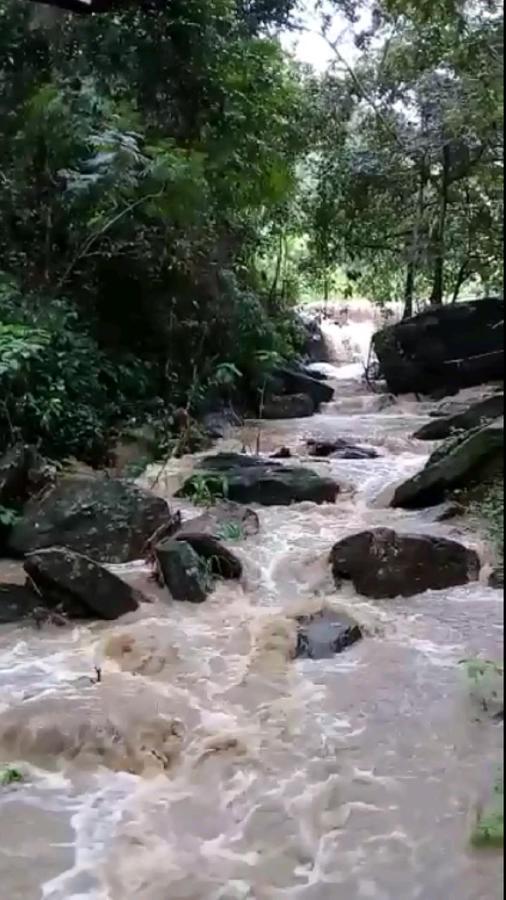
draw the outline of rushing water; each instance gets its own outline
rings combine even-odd
[[[0,759],[21,765],[26,783],[0,793],[0,895],[9,900],[408,900],[496,900],[503,877],[499,858],[469,851],[468,838],[474,807],[493,777],[502,744],[502,728],[476,711],[458,664],[462,658],[478,653],[497,659],[502,643],[502,596],[482,583],[397,601],[367,603],[350,588],[336,593],[327,564],[329,548],[341,537],[369,525],[390,524],[398,528],[450,535],[474,543],[458,522],[434,525],[428,512],[408,513],[384,508],[394,483],[422,466],[428,449],[408,437],[426,418],[427,408],[408,400],[394,403],[368,392],[357,379],[358,369],[336,369],[336,401],[310,420],[262,424],[261,437],[264,452],[284,445],[303,455],[306,437],[344,436],[376,446],[382,456],[369,461],[310,461],[319,470],[332,473],[344,488],[336,505],[260,509],[261,532],[236,547],[246,569],[241,585],[221,584],[208,602],[200,607],[172,603],[150,580],[142,563],[118,569],[147,593],[153,602],[119,623],[35,631],[19,628],[0,630]],[[296,615],[325,607],[348,609],[362,623],[367,638],[337,658],[320,661],[292,661]],[[144,476],[163,495],[170,496],[194,464],[190,458]],[[222,442],[226,449],[255,445],[258,426],[251,424]],[[102,683],[93,684],[94,666],[102,667]]]

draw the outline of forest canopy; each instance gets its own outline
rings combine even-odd
[[[315,22],[334,57],[330,68],[320,76],[284,51],[279,29],[300,29],[301,4],[287,0],[155,0],[116,5],[113,13],[81,16],[27,0],[0,0],[0,434],[3,445],[20,436],[39,441],[47,452],[97,458],[113,425],[130,417],[159,417],[181,404],[198,407],[225,382],[239,377],[254,385],[258,366],[297,354],[301,341],[292,308],[303,298],[365,296],[379,303],[403,300],[407,314],[425,303],[453,302],[470,290],[477,294],[502,291],[503,181],[502,8],[496,3],[386,1],[375,6],[347,1],[316,5]],[[334,38],[333,12],[355,24],[355,52],[351,60]],[[370,25],[361,30],[357,23],[368,8]]]

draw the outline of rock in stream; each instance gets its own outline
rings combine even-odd
[[[106,569],[89,558],[65,548],[54,548],[39,551],[26,557],[24,569],[41,597],[39,603],[50,609],[58,608],[71,618],[97,618],[112,621],[139,608],[138,595],[128,584]]]
[[[203,473],[221,473],[224,485],[229,500],[243,504],[255,503],[266,506],[284,506],[307,501],[319,504],[335,502],[340,488],[332,478],[321,476],[310,469],[297,466],[283,466],[265,458],[236,454],[220,454],[213,457],[207,457],[202,462]],[[187,495],[189,482],[179,492],[180,497]]]
[[[43,499],[32,499],[26,506],[20,519],[14,526],[8,539],[8,548],[13,555],[22,556],[38,550],[57,546],[66,547],[101,562],[124,563],[141,558],[148,541],[157,530],[171,521],[171,513],[166,502],[129,482],[117,479],[68,477],[62,479]]]
[[[480,560],[475,552],[452,540],[426,535],[402,534],[387,528],[376,528],[347,537],[334,546],[330,559],[334,579],[338,588],[343,580],[351,580],[359,594],[375,599],[392,598],[400,596],[409,597],[431,589],[438,590],[461,585],[478,579],[480,571]]]

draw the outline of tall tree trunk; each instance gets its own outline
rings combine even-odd
[[[457,302],[461,289],[465,282],[468,276],[468,263],[467,258],[462,264],[457,275],[452,298],[452,304],[455,304]]]
[[[450,172],[450,147],[447,143],[443,149],[443,169],[441,198],[439,218],[435,231],[434,242],[436,249],[434,268],[433,286],[430,301],[431,305],[442,305],[444,296],[445,280],[445,237],[449,196]]]
[[[420,232],[423,222],[425,203],[425,192],[428,180],[428,173],[426,163],[426,157],[424,153],[420,160],[419,179],[419,184],[414,226],[413,228],[411,246],[408,250],[408,259],[404,298],[404,318],[408,318],[413,315],[414,309],[414,298],[416,274],[419,258],[419,244]]]
[[[270,288],[269,295],[269,302],[272,307],[277,292],[283,264],[284,243],[282,231],[279,236],[279,240],[278,251],[273,281]]]
[[[404,310],[403,317],[404,319],[409,318],[413,315],[414,289],[415,283],[415,264],[412,258],[408,263],[407,267],[404,300]]]

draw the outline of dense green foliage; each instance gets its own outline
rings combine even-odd
[[[472,845],[477,848],[489,848],[502,849],[504,846],[504,776],[502,771],[493,788],[493,796],[490,802],[484,809],[479,811],[476,824],[472,833],[471,840]]]
[[[378,6],[371,29],[358,36],[359,56],[352,68],[323,27],[337,61],[316,89],[320,109],[315,126],[314,152],[311,161],[308,196],[312,266],[333,274],[339,265],[347,269],[351,291],[380,300],[405,299],[408,314],[417,301],[440,303],[446,298],[455,300],[466,285],[485,291],[502,290],[503,194],[503,19],[500,4],[411,4],[403,1]]]
[[[463,288],[500,289],[502,273],[502,14],[493,0],[484,9],[452,0],[429,4],[387,0],[374,7],[370,29],[356,33],[357,58],[349,63],[333,37],[332,19],[321,10],[321,33],[335,54],[335,64],[321,77],[292,61],[276,38],[279,27],[297,27],[301,2],[286,0],[148,0],[119,7],[114,14],[79,17],[24,0],[0,0],[0,445],[22,436],[39,442],[46,452],[100,459],[112,428],[126,419],[163,419],[178,405],[200,409],[214,397],[230,395],[232,382],[258,386],[264,361],[294,354],[300,341],[291,310],[301,296],[367,294],[379,302],[405,297],[408,313],[417,301],[455,299]],[[332,6],[356,24],[364,3],[338,0]]]
[[[233,0],[194,0],[129,7],[118,15],[85,18],[48,11],[18,0],[2,0],[0,7],[0,264],[1,435],[22,433],[52,453],[74,452],[92,456],[113,422],[138,409],[180,404],[200,400],[222,364],[231,364],[248,376],[257,352],[292,353],[295,334],[286,309],[262,281],[252,261],[265,231],[294,186],[294,165],[304,146],[299,137],[305,99],[297,69],[285,60],[277,42],[257,32],[259,24],[284,17],[290,4],[238,4]]]

